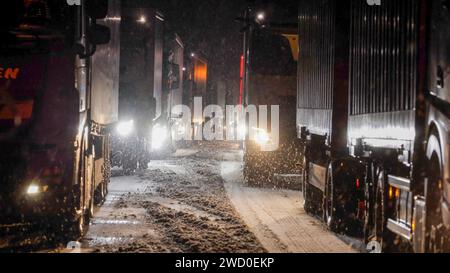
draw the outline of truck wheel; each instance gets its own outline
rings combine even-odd
[[[443,218],[441,206],[443,195],[443,182],[440,162],[438,157],[435,153],[431,158],[429,162],[428,179],[429,179],[428,184],[427,209],[427,237],[426,252],[431,253],[440,253],[444,252],[445,238],[444,234],[445,232],[445,228],[443,222]]]
[[[77,210],[74,222],[69,222],[68,233],[70,237],[76,240],[82,237],[85,231],[86,224],[86,220],[89,216],[85,210],[86,204],[90,206],[90,200],[87,200],[86,195],[88,192],[86,188],[87,185],[86,180],[87,175],[89,175],[88,166],[88,162],[94,157],[90,156],[87,156],[86,153],[88,145],[87,134],[83,137],[80,158],[80,171],[79,182],[78,187],[74,188],[75,192],[73,195],[75,199],[73,204],[75,205]]]
[[[75,212],[74,214],[70,214],[62,216],[60,223],[56,225],[57,229],[58,236],[61,240],[74,241],[79,240],[84,234],[86,226],[86,214],[80,209]],[[74,199],[70,202],[70,206],[83,207],[83,202],[81,198],[76,197],[81,191],[80,187],[75,187],[72,196]]]
[[[95,191],[95,196],[94,194],[95,200],[95,205],[97,206],[101,205],[105,202],[108,192],[108,185],[110,181],[111,173],[111,167],[110,152],[108,151],[104,153],[105,159],[105,161],[102,170],[102,177],[103,175],[102,181]]]
[[[312,187],[309,183],[309,177],[307,165],[305,165],[303,172],[303,200],[304,198],[303,205],[304,209],[306,213],[310,215],[314,215],[314,206],[312,200],[312,191],[311,187]]]
[[[386,174],[382,167],[375,168],[377,180],[377,187],[375,199],[376,199],[374,213],[375,211],[375,234],[376,238],[374,238],[381,246],[383,254],[394,251],[394,234],[387,229],[388,207],[387,187]]]
[[[306,198],[306,187],[307,171],[307,167],[306,156],[303,156],[303,160],[302,165],[303,163],[302,170],[302,194],[304,201]]]
[[[337,205],[334,186],[333,174],[333,170],[330,165],[328,172],[326,186],[323,201],[323,219],[326,224],[331,231],[336,232],[340,231],[341,222],[340,218],[342,211]]]
[[[91,193],[89,201],[89,205],[86,222],[89,222],[91,218],[95,217],[94,216],[95,208],[95,196],[96,188],[95,190],[94,185],[91,185]]]
[[[79,239],[84,235],[87,223],[86,222],[86,215],[80,215],[76,221],[72,224],[72,236],[74,240],[78,240]]]
[[[134,158],[125,158],[123,161],[123,171],[125,175],[131,175],[136,171],[137,167],[137,159],[133,157]]]
[[[104,179],[98,186],[95,191],[94,196],[94,202],[95,206],[99,206],[103,204],[105,201],[108,193],[108,189],[109,177],[107,181],[104,177]]]

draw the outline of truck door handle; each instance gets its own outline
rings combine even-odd
[[[441,66],[439,65],[437,68],[437,86],[439,89],[443,89],[444,87],[444,72]]]

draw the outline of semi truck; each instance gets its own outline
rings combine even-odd
[[[81,0],[79,5],[69,5],[66,1],[52,0],[32,0],[28,1],[7,1],[2,4],[1,14],[0,71],[0,151],[0,221],[2,230],[18,225],[33,223],[45,224],[49,229],[69,238],[76,239],[84,232],[87,221],[92,215],[95,203],[102,203],[107,193],[109,178],[109,127],[117,118],[119,59],[119,44],[120,0]]]
[[[449,252],[449,200],[450,196],[449,133],[449,38],[450,2],[443,0],[424,1],[420,0],[407,1],[403,0],[384,1],[379,5],[370,5],[365,1],[349,0],[345,1],[302,1],[299,5],[299,32],[300,48],[298,68],[298,107],[297,114],[298,132],[305,149],[303,179],[303,192],[306,212],[317,214],[334,230],[348,230],[358,226],[366,242],[385,251]]]
[[[155,119],[152,131],[152,141],[151,146],[153,154],[159,156],[176,151],[188,128],[182,121],[182,112],[175,107],[183,104],[184,56],[184,45],[179,35],[171,30],[167,26],[164,38],[163,73],[163,85],[162,92],[158,94],[157,101],[161,103],[161,108]]]
[[[112,144],[111,156],[114,167],[122,168],[124,174],[130,174],[139,169],[145,169],[148,165],[151,153],[152,134],[153,122],[157,114],[161,112],[162,105],[161,100],[163,85],[163,55],[164,33],[164,18],[156,9],[149,7],[144,7],[135,1],[122,1],[121,37],[120,60],[119,116],[119,121],[112,135]]]
[[[296,95],[297,85],[296,76],[297,66],[296,61],[298,48],[297,43],[298,38],[295,23],[289,24],[289,18],[281,17],[272,14],[271,20],[276,21],[258,25],[252,23],[247,26],[245,55],[241,58],[241,89],[239,103],[244,106],[244,120],[239,121],[238,130],[238,137],[244,137],[244,160],[243,171],[246,183],[253,186],[268,187],[283,187],[287,186],[293,188],[300,187],[292,179],[288,179],[289,186],[281,183],[284,179],[277,179],[282,176],[299,174],[297,170],[298,160],[300,151],[296,131],[296,120],[292,118],[296,112]],[[251,119],[250,107],[256,107],[260,112],[256,118],[258,124],[252,124]],[[267,108],[267,123],[261,117],[263,108]],[[255,8],[248,11],[247,18],[252,18]],[[276,106],[279,110],[279,114],[276,114]],[[276,20],[280,21],[285,20],[282,24]]]
[[[177,134],[182,128],[179,116],[172,112],[173,106],[181,104],[182,98],[183,63],[184,46],[179,36],[169,30],[163,14],[153,7],[140,1],[123,1],[122,6],[121,39],[120,62],[119,121],[112,136],[112,147],[111,156],[114,167],[122,168],[124,174],[130,174],[139,169],[146,169],[151,158],[163,155],[172,152],[176,147]]]

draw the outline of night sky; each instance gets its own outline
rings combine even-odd
[[[236,17],[240,16],[246,6],[246,1],[214,0],[154,0],[155,6],[162,11],[166,18],[168,26],[181,36],[186,46],[186,50],[202,55],[208,59],[209,65],[209,80],[210,88],[215,88],[218,81],[222,81],[230,92],[236,92],[239,85],[239,68],[240,56],[242,53],[242,41],[241,24],[235,21]]]
[[[250,1],[244,0],[153,0],[154,6],[163,12],[167,20],[168,26],[182,37],[188,51],[199,53],[207,58],[209,62],[209,83],[211,88],[214,88],[218,81],[225,83],[228,91],[234,93],[238,92],[239,82],[239,66],[243,43],[242,24],[234,20],[238,17],[241,16],[247,5],[251,4],[255,7],[255,11],[259,10],[264,11],[269,16],[278,20],[295,20],[297,13],[297,6],[298,1],[288,0],[267,1],[267,0]]]

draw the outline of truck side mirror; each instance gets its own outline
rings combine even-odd
[[[89,16],[93,19],[103,19],[107,17],[108,13],[108,0],[89,0],[87,1],[86,2],[86,9]]]
[[[110,28],[103,25],[97,24],[95,24],[90,27],[90,42],[94,45],[102,45],[107,44],[110,42],[111,38],[111,33]]]

